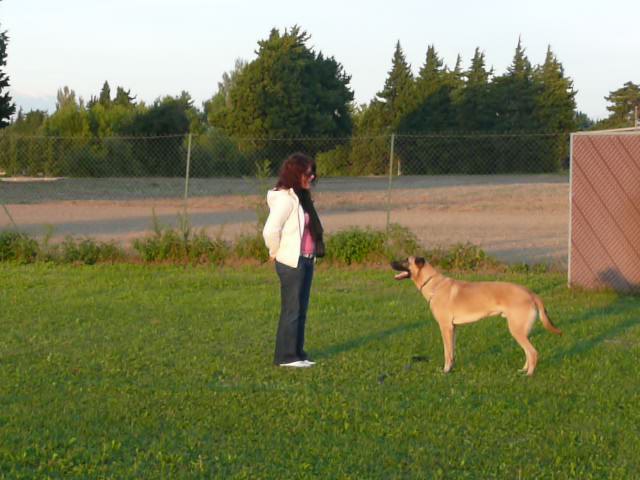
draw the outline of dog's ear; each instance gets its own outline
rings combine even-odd
[[[424,267],[426,260],[422,257],[416,257],[414,261],[415,265],[420,268]]]

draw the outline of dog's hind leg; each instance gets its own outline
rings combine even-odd
[[[507,317],[509,330],[511,334],[521,347],[525,354],[525,364],[521,371],[525,372],[529,376],[533,375],[535,369],[537,364],[538,353],[529,340],[528,337],[531,327],[536,317],[536,312],[531,310],[526,311],[510,312]]]

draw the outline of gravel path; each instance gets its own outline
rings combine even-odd
[[[391,193],[391,221],[411,228],[426,246],[444,246],[459,242],[472,242],[501,259],[512,262],[545,262],[566,265],[567,250],[569,190],[568,177],[559,175],[394,177]],[[88,236],[102,240],[116,240],[124,244],[150,231],[154,213],[161,224],[176,226],[178,214],[183,211],[184,179],[62,179],[48,182],[0,182],[0,199],[20,229],[34,235],[42,235],[52,227],[55,240],[69,235]],[[255,194],[261,190],[255,179],[190,179],[187,207],[191,226],[232,240],[237,234],[255,231],[257,205],[263,203],[263,196]],[[386,224],[389,179],[381,177],[321,179],[315,190],[316,203],[328,233],[354,226],[384,228]],[[11,222],[4,210],[0,210],[0,228],[11,228]]]

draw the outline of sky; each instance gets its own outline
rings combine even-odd
[[[215,94],[223,73],[232,70],[236,59],[255,60],[258,40],[267,38],[272,27],[281,31],[297,24],[312,36],[307,45],[339,61],[350,76],[356,103],[367,103],[381,90],[390,67],[396,41],[400,42],[415,74],[424,62],[428,45],[433,45],[444,62],[452,68],[459,53],[466,70],[477,46],[484,52],[487,66],[502,75],[511,63],[519,37],[532,65],[543,63],[548,45],[564,67],[565,75],[573,79],[578,109],[594,120],[608,116],[606,96],[629,81],[640,84],[640,38],[637,27],[640,16],[640,1],[544,0],[381,1],[377,0],[269,1],[251,0],[0,0],[0,31],[7,31],[9,38],[6,72],[10,78],[10,91],[18,107],[54,110],[57,89],[67,85],[85,100],[98,93],[106,80],[114,93],[119,85],[149,104],[159,97],[188,91],[198,106]]]

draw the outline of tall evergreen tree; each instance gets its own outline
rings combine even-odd
[[[538,93],[538,87],[533,77],[533,69],[519,38],[512,63],[505,74],[494,79],[492,83],[492,96],[493,108],[496,114],[496,122],[493,129],[502,132],[527,131],[536,131],[540,129],[540,125],[536,120],[534,113],[536,105],[536,97]]]
[[[466,81],[464,88],[457,103],[458,125],[461,130],[470,132],[477,131],[487,131],[492,128],[495,117],[493,110],[490,104],[489,98],[491,71],[486,69],[484,53],[477,47],[472,58],[470,67],[464,74]]]
[[[101,90],[98,100],[99,103],[105,107],[109,107],[111,104],[111,92],[110,87],[107,81],[105,81]]]
[[[118,86],[116,91],[116,95],[113,101],[113,104],[122,106],[126,107],[130,107],[135,105],[136,96],[131,96],[131,90],[126,90],[122,87]]]
[[[379,109],[382,115],[382,119],[378,122],[391,129],[395,129],[402,118],[411,108],[412,98],[414,90],[414,80],[410,65],[407,61],[399,41],[397,41],[392,61],[391,69],[388,73],[383,89],[376,94],[377,101],[381,103]]]
[[[540,89],[536,97],[535,114],[538,123],[542,129],[552,132],[568,132],[576,129],[576,107],[575,96],[577,92],[573,88],[573,80],[564,76],[564,69],[553,53],[549,45],[546,55],[544,64],[536,68],[534,77]]]
[[[456,63],[454,69],[447,72],[447,79],[448,83],[452,86],[452,92],[458,94],[463,87],[465,83],[464,78],[464,74],[462,70],[462,59],[460,54],[458,54],[456,59]]]
[[[418,97],[422,101],[432,94],[444,83],[446,74],[446,68],[443,61],[436,52],[434,45],[429,45],[427,51],[425,61],[419,72],[416,82]]]
[[[16,112],[16,107],[8,91],[7,90],[10,84],[8,75],[5,73],[4,68],[6,64],[8,37],[6,31],[0,31],[0,128],[3,128],[9,125],[11,117]]]
[[[460,86],[460,67],[459,62],[453,71],[449,71],[438,55],[434,46],[430,45],[427,51],[425,62],[421,68],[415,83],[416,94],[411,110],[402,120],[399,130],[406,132],[424,133],[431,132],[440,132],[452,129],[455,118],[452,101],[452,93],[454,89]]]
[[[580,111],[576,111],[575,117],[575,121],[576,129],[580,131],[589,130],[594,126],[595,122],[585,113]]]
[[[611,92],[605,98],[611,105],[607,106],[607,110],[611,112],[609,117],[603,122],[606,128],[617,128],[633,126],[636,107],[640,108],[640,85],[628,81],[620,88]]]

